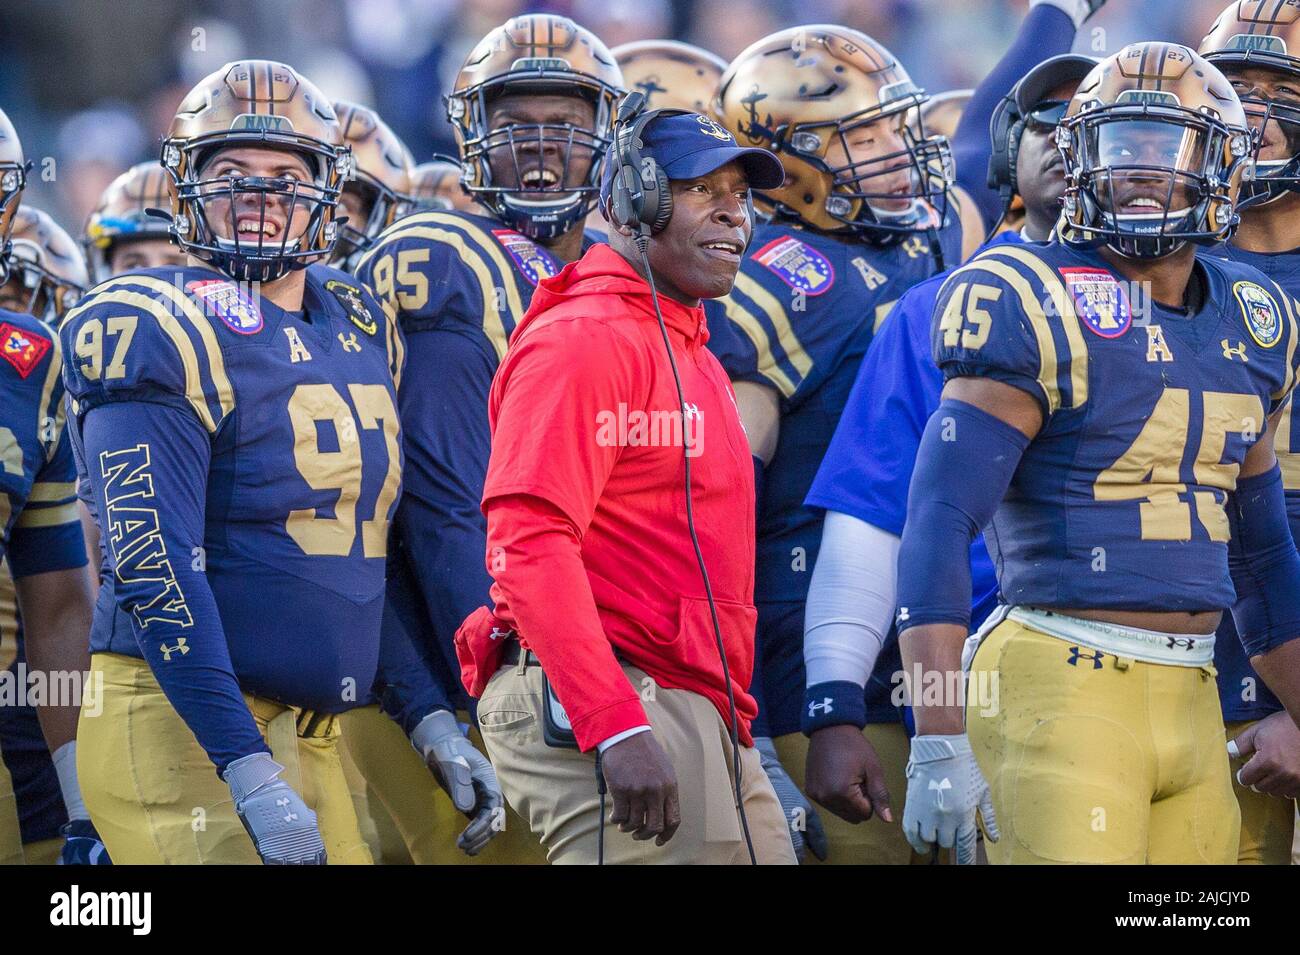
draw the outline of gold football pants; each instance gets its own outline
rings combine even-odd
[[[412,861],[418,864],[545,864],[546,853],[523,820],[510,809],[506,809],[505,826],[477,856],[470,857],[456,847],[456,840],[469,820],[455,808],[401,728],[375,705],[350,710],[342,716],[342,736],[350,757],[367,782],[372,808],[376,797],[402,837]],[[470,727],[469,739],[480,752],[486,752],[477,727]],[[469,715],[460,712],[457,718],[466,723]]]
[[[1213,668],[1152,664],[1076,646],[1007,618],[990,631],[973,657],[966,723],[974,754],[990,786],[1002,838],[985,846],[992,863],[1232,864],[1237,859],[1240,816],[1232,788]],[[990,697],[977,704],[974,693],[977,687],[996,687]]]
[[[78,728],[77,768],[86,806],[114,864],[259,864],[255,849],[234,809],[231,794],[191,731],[165,697],[147,663],[134,657],[98,652],[91,657],[92,673],[103,674],[102,713],[92,718],[84,707]],[[280,778],[294,789],[315,813],[330,864],[370,864],[371,855],[361,836],[338,752],[338,717],[313,714],[245,694],[245,700],[276,761],[286,768]]]

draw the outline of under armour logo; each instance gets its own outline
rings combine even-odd
[[[275,800],[276,807],[284,813],[283,818],[284,822],[292,822],[298,820],[298,814],[287,809],[291,803],[289,798],[286,797]]]
[[[1071,656],[1067,662],[1073,666],[1077,666],[1080,659],[1084,659],[1093,661],[1093,670],[1102,668],[1102,658],[1106,655],[1099,651],[1083,651],[1077,646],[1071,646],[1070,649]]]
[[[938,793],[936,800],[937,806],[941,809],[945,808],[944,803],[944,794],[953,788],[951,783],[948,777],[945,777],[940,781],[931,780],[928,786],[929,790]]]
[[[163,643],[159,648],[164,656],[164,661],[170,661],[172,652],[178,652],[183,656],[187,654],[191,650],[187,645],[187,639],[183,637],[177,639],[175,646],[169,647]]]
[[[490,640],[495,640],[509,637],[513,634],[513,630],[502,630],[498,627],[494,626],[490,635]]]
[[[1221,340],[1222,351],[1224,357],[1230,360],[1237,358],[1244,362],[1248,361],[1244,342],[1238,341],[1235,346],[1230,347],[1229,340],[1225,338]]]
[[[360,352],[362,348],[354,332],[349,332],[346,339],[341,331],[337,336],[342,344],[345,351],[356,352]]]
[[[814,701],[809,703],[809,716],[813,718],[819,710],[826,714],[833,712],[832,698],[826,697],[823,701],[819,702]]]
[[[700,418],[700,412],[697,405],[690,403],[684,403],[685,415],[687,419],[696,419]]]
[[[1172,636],[1167,636],[1167,642],[1168,648],[1182,648],[1190,651],[1196,646],[1196,641],[1191,638],[1180,638]]]

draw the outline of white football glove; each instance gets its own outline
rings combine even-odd
[[[411,741],[439,783],[452,799],[453,805],[470,819],[470,823],[458,838],[457,846],[469,856],[477,855],[500,830],[497,817],[505,803],[495,771],[487,757],[477,750],[463,733],[454,713],[447,710],[437,710],[425,717],[411,734]]]
[[[967,734],[953,735],[923,735],[912,738],[910,758],[905,771],[908,781],[903,823],[905,835],[915,851],[927,854],[935,844],[946,849],[955,847],[957,864],[973,864],[976,860],[976,810],[982,815],[988,839],[998,842],[999,834],[989,787],[976,763]]]

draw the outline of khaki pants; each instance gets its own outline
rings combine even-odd
[[[188,727],[167,700],[147,664],[138,658],[97,652],[91,656],[91,672],[103,674],[103,709],[96,717],[83,707],[78,727],[77,768],[86,806],[114,864],[259,864],[257,853],[234,809],[230,792]],[[338,718],[316,715],[299,727],[300,710],[245,694],[245,700],[276,761],[286,768],[280,778],[296,790],[315,813],[330,864],[371,864],[371,854],[361,836],[338,750]]]
[[[595,864],[600,820],[594,754],[546,746],[542,736],[542,670],[522,663],[500,669],[489,682],[478,708],[479,727],[507,799],[544,845],[550,862],[558,864]],[[660,848],[652,840],[639,842],[605,822],[604,857],[608,863],[745,864],[748,858],[734,801],[730,740],[724,723],[713,705],[697,693],[656,687],[642,670],[624,665],[625,676],[640,693],[655,736],[668,755],[677,777],[682,823],[672,839]],[[755,855],[759,864],[794,864],[795,859],[783,811],[760,764],[756,749],[742,748],[742,796]],[[606,815],[613,803],[606,797]]]

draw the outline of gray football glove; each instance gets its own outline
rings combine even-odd
[[[284,768],[267,753],[256,753],[233,761],[226,768],[223,778],[230,788],[236,810],[264,865],[322,865],[326,863],[326,851],[318,829],[316,815],[288,784],[278,779]]]
[[[761,765],[774,789],[785,816],[797,859],[802,863],[806,850],[810,850],[817,859],[824,861],[827,857],[828,847],[826,836],[819,815],[806,796],[798,787],[781,764],[772,739],[768,737],[754,737],[754,745],[760,755]]]
[[[915,736],[911,743],[911,755],[905,771],[908,781],[903,823],[905,835],[915,851],[925,854],[936,845],[945,848],[956,848],[957,864],[974,864],[976,860],[976,811],[982,816],[989,841],[998,842],[999,834],[989,787],[975,761],[967,734]]]
[[[495,771],[487,757],[477,750],[464,734],[453,713],[446,710],[437,710],[425,717],[411,734],[411,740],[442,788],[447,792],[456,808],[470,819],[470,823],[457,839],[457,847],[472,857],[480,852],[501,829],[496,820],[505,803]]]

